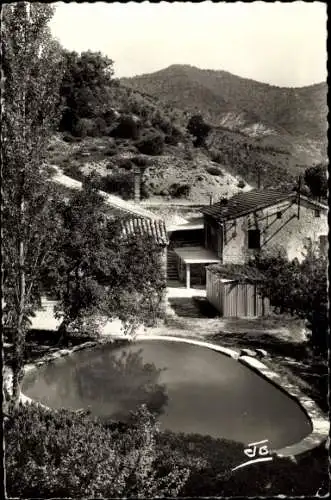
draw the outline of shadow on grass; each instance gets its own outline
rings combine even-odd
[[[169,298],[169,302],[177,316],[189,318],[214,318],[219,315],[218,311],[208,302],[206,298],[198,296],[192,296],[194,297],[189,297]]]

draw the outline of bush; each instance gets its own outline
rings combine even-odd
[[[281,256],[269,257],[262,255],[253,262],[265,275],[266,279],[263,288],[263,294],[270,299],[270,303],[282,313],[288,313],[307,320],[312,333],[311,342],[316,352],[323,354],[327,353],[328,323],[328,308],[327,304],[328,300],[327,287],[327,260],[325,257],[316,255],[310,247],[305,258],[301,263],[297,260],[290,261]],[[286,289],[287,293],[283,294]]]
[[[146,167],[150,165],[151,162],[152,161],[147,158],[143,156],[136,156],[132,158],[132,162],[137,166],[142,167]]]
[[[168,463],[168,471],[161,470],[156,444],[157,428],[154,419],[144,406],[131,418],[130,426],[108,428],[90,417],[84,411],[82,415],[68,410],[50,411],[34,404],[20,405],[5,422],[4,429],[6,452],[6,486],[8,497],[33,498],[95,498],[177,496],[188,476],[188,470],[173,463]]]
[[[132,170],[133,166],[133,162],[128,158],[120,158],[118,161],[118,167],[127,170]]]
[[[221,152],[214,149],[213,149],[209,151],[209,155],[211,160],[217,163],[222,164],[223,162],[223,156]]]
[[[240,180],[237,185],[237,187],[242,189],[243,188],[244,188],[246,184],[245,183],[243,180]]]
[[[181,184],[175,183],[170,186],[169,191],[170,196],[172,196],[176,198],[188,197],[190,193],[191,187],[187,184]]]
[[[73,178],[77,180],[81,180],[83,176],[79,166],[75,163],[68,163],[64,168],[65,174],[68,176]]]
[[[144,138],[136,144],[136,146],[140,153],[148,155],[160,155],[163,153],[164,147],[164,139],[162,135],[158,134],[153,134],[155,135],[148,136]]]
[[[95,123],[95,127],[97,132],[99,136],[107,135],[107,125],[106,121],[102,118],[101,117],[97,117],[94,122]]]
[[[211,175],[218,176],[224,176],[222,169],[216,166],[211,165],[206,167],[206,171]]]
[[[64,133],[62,138],[63,140],[64,141],[68,143],[77,143],[82,141],[81,137],[77,137],[73,136],[72,135],[68,133]]]
[[[116,138],[127,139],[131,139],[136,140],[139,136],[139,128],[138,124],[132,117],[128,115],[120,116],[119,123],[116,128],[111,131],[111,136]]]
[[[113,156],[117,154],[118,150],[117,152],[117,148],[114,144],[114,146],[110,146],[109,148],[105,149],[103,153],[104,155],[110,157],[108,156]]]
[[[98,135],[98,131],[94,119],[84,118],[78,120],[74,127],[73,131],[73,135],[77,136],[82,138],[90,136],[90,137],[94,137]]]
[[[133,172],[115,172],[104,177],[102,179],[101,189],[111,194],[117,194],[123,197],[123,199],[132,199],[134,196],[134,177]]]
[[[171,134],[170,135],[166,135],[164,140],[166,144],[176,146],[178,145],[179,139],[178,137]]]

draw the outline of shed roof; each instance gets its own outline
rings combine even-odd
[[[240,193],[227,200],[220,201],[212,205],[201,210],[205,215],[209,215],[217,220],[231,220],[266,207],[271,206],[280,202],[288,200],[290,201],[295,199],[297,195],[296,192],[284,192],[272,189],[266,190],[254,190],[247,192]]]
[[[254,266],[247,264],[248,265],[232,264],[212,264],[207,268],[212,274],[217,275],[222,279],[237,281],[261,281],[265,280],[265,275]]]
[[[191,247],[184,246],[184,247],[175,248],[174,251],[180,258],[184,263],[191,264],[201,264],[216,263],[220,261],[219,257],[212,251],[203,247],[199,246]]]

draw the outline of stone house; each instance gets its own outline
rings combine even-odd
[[[302,260],[307,252],[307,248],[312,245],[320,252],[327,254],[328,236],[328,205],[294,192],[283,192],[272,189],[266,190],[254,190],[237,194],[231,198],[223,200],[201,209],[203,216],[202,245],[183,248],[174,249],[177,257],[180,278],[184,279],[186,273],[186,286],[190,287],[192,270],[195,276],[200,273],[201,279],[205,281],[206,273],[205,269],[206,265],[217,263],[224,264],[244,264],[260,253],[271,255],[281,253],[291,260],[295,258]]]
[[[295,192],[285,193],[270,189],[262,191],[255,190],[236,195],[228,200],[218,202],[202,210],[204,217],[204,225],[205,247],[213,251],[220,259],[221,263],[243,264],[260,252],[272,255],[282,252],[290,260],[297,258],[300,262],[304,258],[308,246],[312,244],[318,247],[319,251],[326,252],[327,248],[328,222],[328,206]]]

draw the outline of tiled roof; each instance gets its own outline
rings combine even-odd
[[[214,218],[219,221],[224,220],[230,220],[258,210],[287,200],[294,200],[297,195],[295,192],[282,192],[270,189],[268,190],[254,190],[247,192],[238,194],[225,201],[220,201],[208,207],[203,208],[201,212]]]
[[[144,218],[131,218],[124,222],[123,221],[124,234],[129,235],[129,234],[142,237],[148,235],[154,238],[157,244],[162,245],[167,245],[169,241],[168,238],[165,224],[163,220],[153,220]]]
[[[144,208],[137,204],[133,201],[131,202],[124,200],[118,196],[107,193],[103,191],[99,191],[102,196],[103,196],[105,204],[115,211],[119,213],[124,213],[132,215],[136,217],[147,217],[153,219],[161,219],[158,215]],[[56,170],[56,174],[51,178],[56,182],[65,186],[72,189],[82,189],[82,182],[67,176],[62,173],[58,167],[52,166]]]

